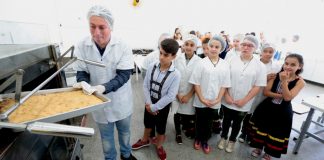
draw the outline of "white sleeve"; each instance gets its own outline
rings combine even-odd
[[[117,64],[117,69],[124,70],[133,69],[134,67],[134,62],[133,55],[132,51],[130,47],[124,44],[120,46],[121,48],[119,49],[123,52],[121,53],[116,53],[118,54],[122,54],[120,61]]]
[[[230,72],[230,68],[227,62],[225,60],[224,63],[225,61],[223,71],[222,75],[223,75],[221,86],[222,87],[226,88],[230,88],[231,86]]]
[[[203,61],[200,61],[200,62],[196,64],[198,65],[194,68],[192,73],[189,79],[189,83],[196,85],[200,85],[201,83],[202,73],[203,69],[202,71],[203,67],[203,63],[200,63]]]
[[[77,60],[77,62],[76,60],[73,64],[73,69],[76,71],[84,71],[88,73],[89,73],[86,63],[82,61]],[[86,47],[81,45],[84,43],[80,43],[76,45],[74,52],[75,56],[79,59],[85,59],[84,55],[87,53],[83,53],[86,51],[81,49],[83,48],[81,47]]]
[[[260,62],[259,64],[260,67],[255,68],[257,69],[256,81],[255,86],[266,86],[267,84],[267,74],[265,65]]]

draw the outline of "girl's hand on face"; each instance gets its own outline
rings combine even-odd
[[[289,75],[287,71],[283,71],[279,73],[279,77],[281,81],[287,81],[289,76]]]

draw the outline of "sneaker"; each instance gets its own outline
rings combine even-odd
[[[265,153],[262,158],[262,160],[271,160],[271,156],[270,155]]]
[[[178,144],[181,145],[183,142],[182,143],[182,139],[181,135],[176,135],[176,139],[175,139]]]
[[[201,142],[199,140],[195,140],[194,143],[194,147],[196,150],[200,150],[201,146]]]
[[[210,152],[211,150],[209,145],[207,144],[209,143],[202,143],[202,148],[205,154],[211,153]]]
[[[229,153],[233,152],[234,147],[235,143],[236,142],[230,141],[229,141],[225,150],[225,151]]]
[[[256,149],[252,150],[251,154],[252,156],[257,158],[261,155],[262,151],[259,149]]]
[[[136,156],[135,158],[131,153],[130,156],[128,158],[124,158],[121,154],[120,159],[123,160],[137,160]]]
[[[167,156],[165,151],[162,146],[160,148],[156,148],[157,150],[158,158],[159,156],[160,160],[166,160],[166,156]]]
[[[218,145],[218,148],[222,150],[225,148],[226,140],[223,138],[222,137]]]
[[[136,143],[132,145],[132,149],[134,150],[141,149],[139,148],[145,147],[150,145],[150,141],[144,142],[140,139],[136,142]]]
[[[239,137],[239,139],[238,137],[239,142],[244,143],[246,138],[246,135],[242,133]]]

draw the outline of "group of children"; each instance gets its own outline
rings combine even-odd
[[[255,37],[250,35],[240,38],[234,53],[224,60],[218,56],[226,47],[226,43],[223,37],[216,35],[203,43],[203,48],[206,53],[204,58],[198,57],[195,53],[199,39],[193,35],[189,35],[183,39],[182,53],[178,53],[179,45],[176,40],[169,38],[162,40],[159,46],[159,60],[148,67],[143,85],[145,98],[144,123],[145,127],[143,137],[133,144],[132,149],[136,150],[149,145],[152,143],[156,145],[157,153],[161,160],[165,160],[167,156],[162,145],[165,139],[165,132],[167,120],[171,104],[177,107],[177,111],[174,115],[175,139],[178,144],[182,144],[181,129],[185,132],[186,136],[194,139],[193,147],[197,150],[202,149],[207,155],[211,150],[208,141],[211,136],[213,123],[219,119],[218,111],[223,113],[221,139],[216,147],[227,152],[232,152],[240,130],[242,134],[238,137],[240,141],[248,140],[255,149],[251,152],[252,156],[259,157],[264,149],[263,159],[268,160],[272,157],[279,158],[281,154],[286,153],[292,121],[291,101],[305,85],[304,81],[299,75],[303,67],[303,58],[297,54],[291,54],[287,56],[283,65],[277,64],[271,60],[275,51],[274,45],[267,43],[262,45],[260,59],[252,54],[260,47],[258,41]],[[157,131],[157,137],[150,136],[153,130]],[[244,126],[241,131],[242,121]]]

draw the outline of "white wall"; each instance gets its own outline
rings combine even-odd
[[[158,36],[163,32],[168,32],[172,34],[175,28],[180,26],[186,33],[190,30],[198,30],[203,33],[209,31],[215,33],[224,30],[233,35],[237,33],[244,33],[253,31],[258,33],[263,32],[268,40],[278,44],[281,37],[285,37],[290,41],[293,34],[299,34],[301,38],[301,46],[302,52],[306,60],[307,72],[305,76],[310,78],[317,75],[324,75],[318,67],[324,58],[322,50],[322,37],[324,37],[324,0],[314,0],[310,1],[302,0],[140,0],[140,5],[137,7],[132,6],[132,0],[30,0],[26,1],[16,0],[0,0],[0,21],[5,21],[20,22],[36,24],[43,26],[48,30],[48,34],[40,34],[47,38],[49,42],[60,43],[63,50],[74,44],[83,37],[89,35],[86,14],[89,8],[94,4],[103,4],[110,8],[115,18],[115,26],[114,32],[124,39],[134,48],[155,48]],[[0,25],[0,42],[4,41],[8,41],[8,37],[2,35],[1,31],[6,30]],[[41,29],[35,29],[34,32]]]

